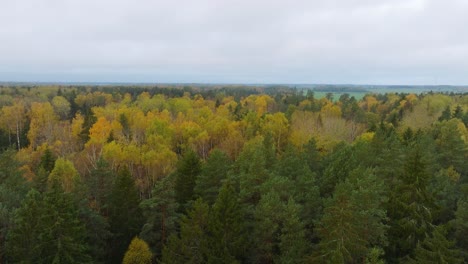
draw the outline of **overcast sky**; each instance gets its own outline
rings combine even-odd
[[[245,0],[193,0],[187,1],[165,0],[0,0],[0,81],[114,82],[188,82],[227,83],[335,83],[374,84],[468,84],[468,0],[309,0],[303,1]]]

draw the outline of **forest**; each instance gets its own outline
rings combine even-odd
[[[25,85],[0,86],[0,263],[334,263],[468,263],[468,93],[367,93],[361,100],[345,93],[337,98],[331,93],[320,99],[310,90],[285,87],[206,87],[186,85],[159,86],[91,85]]]

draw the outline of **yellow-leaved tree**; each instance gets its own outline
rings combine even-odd
[[[137,237],[135,237],[131,242],[126,252],[123,260],[123,264],[151,264],[152,254],[147,243],[143,240]]]

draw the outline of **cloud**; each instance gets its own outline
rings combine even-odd
[[[3,21],[0,25],[0,80],[31,81],[116,81],[167,82],[247,82],[278,83],[388,83],[433,84],[436,78],[439,83],[468,84],[468,42],[467,16],[468,1],[406,0],[367,0],[265,1],[228,0],[222,1],[90,0],[6,0],[0,3]]]

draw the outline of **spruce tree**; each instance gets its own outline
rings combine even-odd
[[[411,145],[411,149],[406,159],[404,171],[400,176],[398,181],[390,193],[387,209],[389,218],[391,219],[389,233],[389,245],[386,251],[387,255],[394,260],[404,257],[412,253],[417,244],[429,235],[432,230],[433,211],[435,207],[432,194],[429,192],[428,187],[430,175],[428,171],[420,149],[421,145]]]
[[[177,168],[175,173],[176,177],[175,182],[175,188],[176,200],[179,204],[180,208],[180,211],[184,211],[187,206],[188,202],[194,199],[194,190],[196,183],[197,178],[201,171],[201,163],[199,158],[197,154],[193,151],[189,150],[182,158],[178,163]]]
[[[226,183],[222,187],[210,213],[208,230],[210,235],[209,238],[209,247],[208,260],[212,263],[230,263],[240,261],[246,257],[245,252],[248,245],[247,232],[244,221],[244,213],[239,202],[238,196],[231,183]]]
[[[208,239],[207,234],[209,222],[209,206],[199,198],[193,204],[192,208],[188,210],[187,216],[182,217],[180,225],[180,236],[173,234],[170,236],[167,244],[162,251],[162,258],[160,263],[169,264],[198,264],[207,263]]]
[[[112,190],[109,197],[109,220],[110,230],[113,235],[111,243],[112,247],[111,252],[111,261],[115,263],[121,262],[125,252],[132,238],[139,233],[142,224],[142,215],[139,206],[140,199],[138,190],[132,177],[128,169],[125,166],[118,174],[113,184]]]
[[[196,180],[195,193],[199,196],[211,206],[215,201],[219,191],[224,181],[227,177],[228,172],[231,168],[231,161],[227,155],[223,152],[215,148],[210,154],[208,158],[203,166],[200,174]]]
[[[166,243],[170,235],[176,233],[177,222],[180,216],[177,212],[178,205],[175,199],[174,184],[174,175],[172,174],[159,180],[155,185],[152,191],[152,197],[149,199],[142,202],[141,205],[145,221],[140,234],[140,237],[148,243],[154,253],[154,258],[160,258],[162,249]]]
[[[431,236],[426,237],[423,241],[419,242],[416,249],[415,248],[414,257],[408,263],[425,263],[432,264],[430,263],[439,264],[456,264],[463,263],[463,260],[460,255],[460,251],[455,248],[455,243],[451,241],[446,238],[446,232],[443,226],[439,226],[434,229]]]

